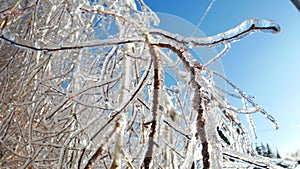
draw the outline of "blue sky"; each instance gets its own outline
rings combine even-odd
[[[239,42],[232,44],[231,49],[221,60],[223,64],[226,76],[247,93],[256,96],[255,101],[266,109],[271,114],[276,118],[280,125],[280,129],[276,131],[272,127],[271,123],[260,114],[254,115],[254,119],[257,126],[258,137],[257,142],[261,141],[278,148],[279,152],[283,155],[287,152],[294,152],[300,148],[300,69],[300,14],[290,1],[278,0],[216,0],[211,9],[200,26],[200,30],[207,35],[213,35],[227,30],[239,24],[244,20],[249,18],[266,19],[275,20],[281,27],[281,31],[279,34],[261,33],[256,33]],[[211,1],[209,0],[168,0],[144,0],[154,11],[172,14],[180,17],[196,25],[199,21]]]

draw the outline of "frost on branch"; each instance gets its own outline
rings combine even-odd
[[[255,134],[255,124],[250,115],[254,113],[261,113],[278,128],[275,119],[269,114],[248,95],[221,74],[208,68],[217,60],[226,54],[232,44],[255,32],[267,32],[276,33],[281,29],[273,21],[249,19],[232,29],[210,37],[186,37],[151,27],[160,23],[155,13],[141,0],[96,1],[75,0],[65,1],[18,1],[0,1],[0,40],[0,112],[0,166],[6,168],[193,168],[228,168],[237,167],[276,168],[271,161],[258,156],[253,150],[247,129],[238,118],[245,113]],[[190,50],[195,47],[214,47],[224,45],[222,51],[206,63],[199,63]],[[216,76],[224,80],[236,93],[231,93],[222,89],[215,82]],[[228,102],[228,97],[233,97],[241,101],[244,106],[238,107]],[[167,86],[167,73],[177,82]]]

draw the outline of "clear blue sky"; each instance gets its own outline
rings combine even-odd
[[[257,127],[258,138],[257,142],[269,143],[270,145],[278,148],[279,152],[283,155],[287,152],[294,152],[300,148],[300,14],[290,1],[282,0],[216,0],[214,4],[199,28],[207,35],[213,35],[231,28],[239,24],[244,20],[249,18],[268,19],[275,20],[281,27],[281,32],[275,35],[267,33],[257,33],[239,42],[232,44],[231,50],[221,59],[224,67],[226,76],[246,92],[257,97],[255,101],[266,109],[271,114],[276,118],[280,125],[280,129],[276,131],[273,129],[271,123],[259,114],[254,116],[255,123]],[[199,21],[211,1],[208,0],[144,0],[154,11],[172,14],[183,18],[196,25]]]

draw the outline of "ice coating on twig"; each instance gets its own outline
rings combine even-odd
[[[226,42],[224,42],[224,46],[225,45],[223,50],[210,60],[202,66],[207,67],[215,62],[227,53],[230,49],[230,43]]]
[[[246,37],[252,33],[255,32],[261,31],[265,32],[276,33],[280,32],[280,26],[273,21],[269,20],[248,19],[243,22],[239,25],[234,28],[216,35],[207,37],[205,38],[191,38],[182,36],[177,34],[173,34],[159,29],[152,29],[151,28],[150,33],[156,35],[160,35],[164,37],[189,46],[190,47],[203,46],[214,47],[219,45],[225,42],[229,42],[232,43],[240,40]]]
[[[271,122],[274,126],[274,127],[276,130],[279,129],[279,126],[275,118],[269,114],[266,110],[262,108],[256,103],[248,96],[247,96],[245,92],[244,92],[235,85],[225,77],[224,76],[217,72],[213,71],[214,74],[220,77],[224,80],[225,80],[227,84],[228,84],[232,87],[233,87],[236,92],[240,94],[243,99],[252,105],[254,109],[258,109],[256,110],[258,111],[266,117],[264,118],[266,118],[271,121]],[[249,114],[248,112],[247,114]]]

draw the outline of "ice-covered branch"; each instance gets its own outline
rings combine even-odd
[[[225,32],[220,33],[216,35],[207,37],[205,38],[192,38],[186,37],[176,34],[171,33],[160,29],[151,29],[150,28],[149,33],[153,35],[159,35],[163,37],[167,38],[167,40],[161,40],[161,43],[167,42],[172,44],[172,42],[168,42],[168,39],[182,44],[187,45],[190,47],[202,46],[206,46],[210,47],[217,46],[225,42],[227,42],[231,43],[237,41],[238,41],[254,32],[262,31],[265,32],[277,33],[281,31],[279,25],[272,21],[268,20],[249,19],[247,20],[246,20],[236,27]]]
[[[153,92],[151,109],[152,117],[153,118],[149,135],[148,140],[147,150],[143,161],[143,165],[145,169],[153,168],[155,166],[153,162],[156,152],[155,144],[159,144],[157,141],[159,136],[158,134],[161,124],[161,116],[162,114],[160,110],[159,111],[159,106],[161,102],[161,95],[163,84],[163,64],[159,48],[158,47],[151,44],[153,41],[151,36],[147,35],[146,39],[149,47],[149,51],[153,60],[153,71],[154,69],[153,75],[154,73],[153,80],[154,78],[153,87]]]
[[[81,13],[99,13],[104,15],[108,15],[119,18],[125,20],[127,19],[123,17],[123,16],[116,13],[110,11],[106,11],[104,10],[103,6],[99,6],[103,8],[103,9],[89,9],[80,7],[79,9],[83,12]]]
[[[262,109],[262,107],[257,105],[256,107],[246,108],[238,108],[233,106],[229,104],[225,105],[225,108],[229,110],[231,110],[239,114],[252,114],[258,112]]]
[[[241,96],[243,98],[255,108],[253,109],[256,109],[260,112],[268,119],[274,124],[275,129],[278,129],[279,127],[279,126],[275,118],[269,114],[266,110],[262,108],[256,103],[248,96],[247,96],[245,92],[244,92],[235,85],[229,80],[225,77],[219,73],[214,71],[212,71],[213,73],[221,78],[228,84],[232,87],[234,88],[234,90],[238,92]],[[260,109],[257,109],[258,107]]]
[[[223,50],[210,60],[206,63],[202,66],[204,67],[207,67],[215,62],[227,53],[230,49],[230,43],[227,43],[229,42],[224,41],[224,45],[225,45]]]
[[[257,138],[256,130],[255,129],[255,125],[253,120],[251,116],[251,114],[246,114],[246,117],[248,122],[250,126],[250,129],[255,139]],[[247,109],[248,107],[248,105],[244,97],[242,100],[244,108]]]
[[[122,148],[124,145],[125,128],[126,128],[128,121],[127,117],[128,115],[126,111],[121,113],[119,118],[116,123],[116,141],[114,150],[113,161],[111,167],[111,169],[117,169],[121,168],[122,164],[122,160],[124,156],[122,152]],[[123,105],[126,101],[125,97],[129,95],[130,87],[131,87],[131,83],[130,79],[132,70],[131,64],[133,63],[133,59],[125,55],[134,46],[132,45],[129,44],[125,45],[125,51],[122,66],[123,71],[122,72],[121,86],[118,98],[118,105]]]
[[[61,104],[57,105],[52,112],[47,115],[45,115],[45,120],[50,120],[50,118],[56,114],[61,108],[69,102],[73,100],[76,96],[77,97],[85,92],[89,90],[103,86],[109,84],[118,80],[119,80],[120,77],[116,77],[118,78],[111,79],[104,81],[102,81],[95,85],[91,86],[89,86],[78,91],[76,91],[76,93],[71,96],[67,97],[64,101],[61,102]]]
[[[192,132],[195,128],[195,133],[192,133],[193,137],[192,136],[191,142],[189,146],[190,150],[188,151],[187,159],[185,160],[184,167],[190,168],[191,164],[189,160],[189,157],[193,156],[193,152],[188,152],[191,151],[191,150],[195,151],[196,144],[196,140],[200,140],[202,148],[201,150],[202,158],[202,163],[204,168],[209,168],[211,167],[210,160],[210,153],[208,149],[209,145],[206,132],[206,121],[204,113],[204,101],[201,96],[202,92],[200,90],[202,86],[197,82],[196,77],[196,72],[195,68],[197,69],[201,69],[201,65],[196,61],[194,59],[190,59],[188,58],[192,58],[191,55],[188,50],[184,46],[177,44],[176,47],[172,45],[168,44],[159,43],[158,46],[163,48],[167,48],[177,54],[177,55],[181,60],[185,68],[186,68],[190,75],[190,80],[192,87],[192,101],[191,105],[192,109],[192,113],[194,113],[197,115],[196,119],[195,126],[192,127]]]
[[[243,161],[241,162],[247,163],[253,166],[255,166],[261,168],[266,168],[266,169],[270,168],[275,169],[280,167],[274,165],[274,163],[270,160],[266,158],[260,157],[256,157],[243,154],[234,150],[229,150],[231,149],[224,148],[222,154],[227,157],[233,159],[231,160]]]
[[[174,130],[182,135],[188,139],[191,139],[191,137],[189,133],[187,133],[189,132],[183,129],[179,126],[169,117],[168,116],[164,116],[163,122],[165,123]]]
[[[102,144],[98,145],[97,146],[95,150],[93,150],[89,157],[88,156],[87,161],[83,166],[84,169],[89,169],[93,168],[93,166],[98,158],[103,152],[107,146],[109,146],[110,143],[111,145],[111,140],[113,139],[109,139],[115,135],[115,130],[113,130],[109,132],[107,136],[103,138]]]
[[[28,50],[37,51],[41,51],[46,53],[51,52],[61,51],[72,50],[76,50],[87,49],[97,47],[109,46],[126,44],[131,43],[140,42],[144,42],[144,39],[138,38],[128,38],[117,40],[119,39],[101,40],[96,40],[92,41],[82,42],[81,45],[71,44],[65,45],[58,47],[39,47],[37,46],[20,43],[5,37],[4,35],[1,35],[0,38],[3,42],[10,44],[19,48]]]
[[[119,115],[121,111],[122,111],[132,102],[134,98],[136,98],[139,93],[146,83],[147,79],[149,78],[150,70],[152,66],[152,59],[150,59],[149,63],[147,66],[147,68],[138,84],[135,88],[130,94],[128,98],[124,101],[122,105],[111,112],[109,120],[108,120],[102,125],[101,126],[96,132],[92,135],[91,140],[94,140],[97,135],[110,123]]]

